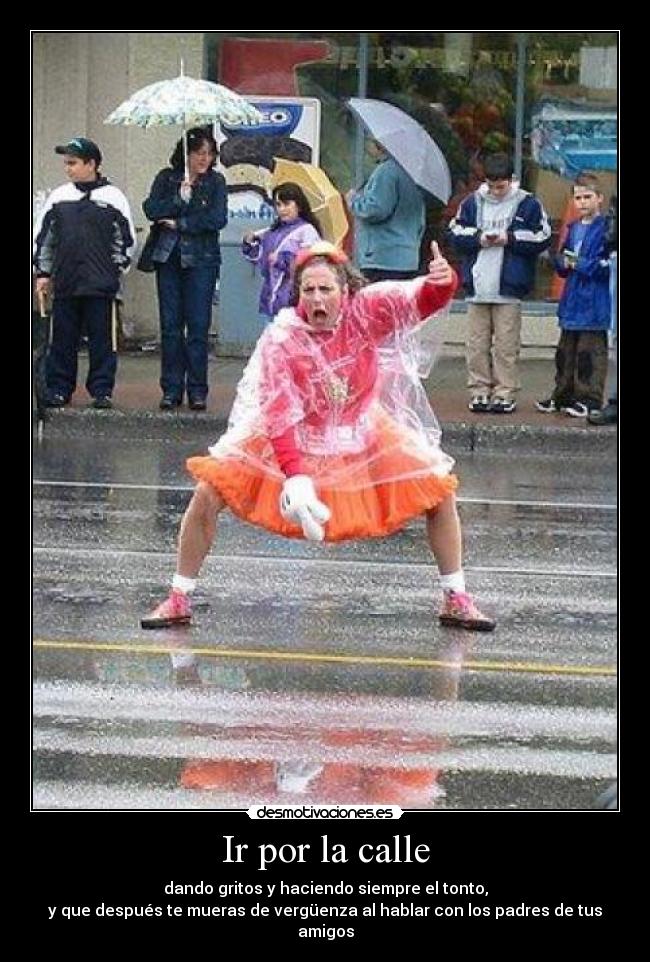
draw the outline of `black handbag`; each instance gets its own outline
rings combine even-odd
[[[153,254],[159,235],[159,225],[155,222],[150,229],[149,234],[140,254],[137,264],[137,269],[144,272],[153,272],[155,269],[155,264],[153,260]]]

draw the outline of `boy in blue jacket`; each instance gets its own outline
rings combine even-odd
[[[539,200],[532,194],[522,189],[513,177],[514,169],[511,159],[504,153],[488,155],[483,163],[485,183],[463,200],[454,219],[450,222],[449,232],[454,245],[463,258],[463,279],[468,307],[468,334],[467,353],[469,408],[472,412],[501,414],[514,412],[516,404],[515,396],[519,388],[518,365],[521,331],[521,300],[533,287],[537,257],[550,243],[551,231],[547,216]]]
[[[536,402],[536,408],[545,413],[560,411],[572,416],[586,418],[590,412],[602,408],[608,360],[607,335],[611,322],[611,304],[609,288],[609,255],[607,243],[607,219],[601,212],[603,197],[597,175],[580,174],[573,185],[573,198],[579,217],[568,225],[567,234],[555,261],[556,272],[566,280],[558,308],[558,317],[561,333],[555,356],[556,368],[555,388],[550,398]]]

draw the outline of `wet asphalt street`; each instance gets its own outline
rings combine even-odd
[[[525,450],[475,453],[443,445],[457,459],[468,587],[499,623],[494,634],[475,634],[439,627],[436,616],[440,593],[419,520],[393,538],[325,547],[272,537],[225,514],[197,592],[193,628],[143,632],[138,618],[165,594],[174,566],[176,531],[192,487],[182,468],[185,456],[203,452],[214,433],[207,422],[180,434],[162,419],[139,425],[121,420],[118,440],[109,418],[98,415],[64,424],[49,423],[34,449],[33,584],[34,690],[34,807],[41,809],[151,809],[244,808],[254,801],[391,803],[415,809],[586,809],[616,775],[616,450],[562,457]]]

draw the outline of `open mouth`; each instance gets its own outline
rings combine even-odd
[[[312,313],[312,321],[316,323],[325,323],[328,318],[328,314],[326,310],[316,308]]]

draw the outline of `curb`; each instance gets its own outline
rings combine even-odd
[[[616,426],[591,427],[586,428],[521,424],[515,425],[490,425],[480,426],[465,422],[448,422],[443,427],[443,443],[458,445],[471,452],[508,451],[524,454],[564,454],[576,456],[601,456],[605,454],[615,461],[618,454],[618,432]]]
[[[618,450],[618,432],[616,426],[589,427],[585,428],[520,424],[516,425],[482,425],[462,421],[443,424],[442,447],[450,450],[482,453],[506,451],[523,455],[563,454],[577,456],[607,456],[616,461]],[[204,447],[226,430],[227,418],[219,415],[190,413],[185,411],[163,412],[148,410],[117,410],[103,411],[90,408],[67,408],[49,412],[42,426],[42,438],[85,436],[91,430],[94,437],[114,437],[121,427],[129,424],[129,436],[156,439],[183,440],[197,438]]]

